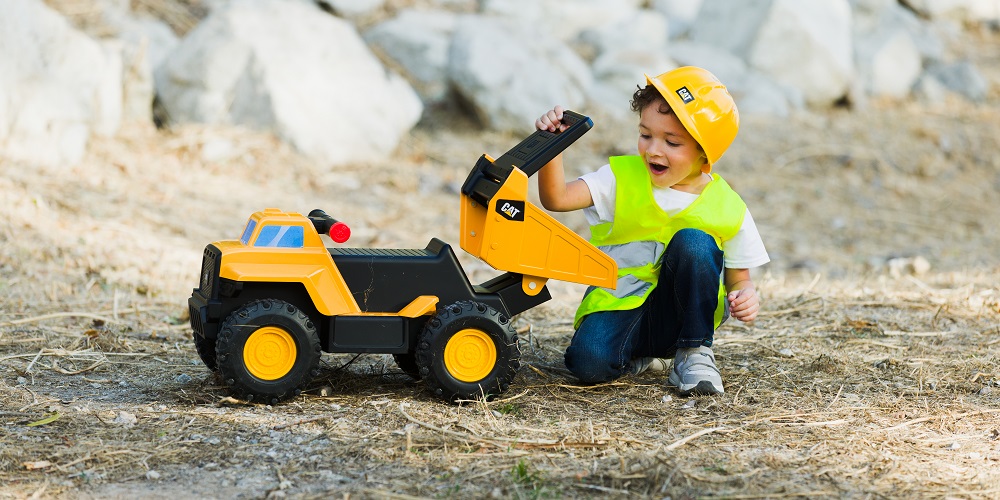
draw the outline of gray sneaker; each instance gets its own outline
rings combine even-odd
[[[701,346],[696,348],[681,348],[677,350],[672,369],[668,377],[668,384],[676,386],[681,395],[698,394],[723,394],[724,390],[719,370],[716,366],[714,353],[710,348]]]
[[[640,358],[631,359],[632,373],[636,375],[648,371],[662,372],[668,369],[669,364],[668,359],[651,357],[644,357]]]

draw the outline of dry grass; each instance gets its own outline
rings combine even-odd
[[[90,495],[105,497],[136,490],[164,496],[173,491],[196,495],[263,496],[273,493],[307,498],[346,494],[362,497],[536,497],[719,496],[726,498],[829,497],[995,497],[1000,487],[1000,377],[995,350],[1000,341],[1000,291],[993,285],[998,276],[939,275],[922,282],[915,279],[886,280],[875,288],[848,282],[762,280],[770,308],[754,325],[723,327],[716,349],[728,388],[724,396],[681,398],[662,385],[663,374],[648,374],[598,386],[579,386],[561,368],[561,353],[571,333],[559,306],[537,308],[519,318],[524,366],[511,390],[500,400],[451,406],[437,401],[380,356],[326,355],[327,368],[308,395],[277,407],[246,405],[230,398],[198,361],[183,326],[165,320],[178,307],[133,297],[124,299],[116,321],[113,311],[94,309],[70,314],[32,316],[0,324],[0,364],[6,371],[2,381],[0,472],[5,480],[0,495],[13,497]],[[59,418],[33,427],[31,423],[55,416]]]

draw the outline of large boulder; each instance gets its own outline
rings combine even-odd
[[[749,67],[778,82],[801,90],[807,102],[816,105],[829,105],[845,96],[854,75],[851,16],[851,9],[847,0],[716,0],[703,3],[698,16],[690,28],[690,38],[694,41],[722,47],[743,59]]]
[[[352,25],[307,3],[276,0],[248,0],[231,3],[215,11],[186,36],[155,73],[157,91],[169,123],[193,122],[241,125],[271,131],[311,157],[334,165],[374,159],[388,155],[420,118],[423,108],[418,95],[400,76],[387,71],[369,49]]]
[[[618,20],[607,22],[595,27],[583,30],[578,36],[579,42],[587,51],[597,56],[624,51],[646,51],[652,53],[663,53],[667,47],[668,37],[668,22],[666,17],[661,13],[649,10],[640,10]]]
[[[906,0],[905,4],[923,16],[931,19],[946,18],[970,22],[995,22],[1000,21],[1000,0]]]
[[[914,37],[914,27],[915,16],[896,2],[891,0],[854,0],[853,9],[853,19],[855,59],[859,82],[865,94],[901,98],[908,96],[912,87],[919,77],[923,67],[923,55]]]
[[[930,66],[921,77],[921,80],[933,80],[941,85],[931,84],[926,81],[922,83],[922,88],[925,93],[935,91],[925,89],[937,89],[946,93],[952,93],[960,95],[973,102],[983,102],[986,98],[989,88],[989,83],[972,63],[968,59],[951,63],[943,63]],[[921,96],[931,101],[937,101],[941,99],[940,95],[936,97],[926,95]]]
[[[571,41],[582,31],[626,18],[642,6],[644,0],[481,0],[482,14],[502,16],[515,20],[524,27],[533,27],[539,31],[551,34],[564,41]]]
[[[703,0],[652,0],[650,5],[651,9],[662,14],[668,19],[669,25],[669,36],[672,38],[679,38],[684,36],[688,33],[688,29],[697,17],[701,7]]]
[[[680,66],[700,66],[712,72],[727,88],[732,95],[742,116],[750,115],[787,116],[794,110],[804,108],[804,101],[801,91],[795,88],[778,83],[751,69],[739,58],[727,51],[708,44],[686,41],[674,41],[670,47],[670,53]]]
[[[590,66],[595,81],[589,93],[590,106],[612,118],[625,119],[631,116],[630,101],[637,87],[645,85],[644,73],[657,74],[677,67],[676,63],[667,56],[668,37],[667,19],[661,13],[649,10],[641,10],[621,20],[608,23],[600,27],[584,30],[579,36],[578,46],[595,58]]]
[[[0,150],[4,156],[41,164],[73,164],[81,159],[91,134],[112,135],[120,128],[122,110],[122,66],[121,47],[116,44],[101,44],[71,27],[65,19],[38,0],[2,0],[0,4]]]
[[[364,37],[370,46],[385,57],[391,60],[394,64],[414,87],[426,103],[434,103],[444,100],[448,93],[447,64],[450,42],[457,20],[456,14],[440,10],[423,10],[407,9],[399,12],[397,16],[376,25],[364,33]]]
[[[109,35],[113,35],[121,45],[123,64],[123,102],[122,121],[130,126],[137,125],[152,126],[153,120],[152,112],[155,93],[152,70],[160,64],[180,41],[168,25],[155,18],[136,14],[128,10],[128,5],[114,5],[118,0],[106,0],[112,5],[103,5],[102,20]]]
[[[481,122],[492,129],[522,131],[544,112],[558,104],[578,109],[584,102],[592,82],[590,70],[584,61],[564,43],[543,31],[529,25],[504,18],[470,15],[459,19],[452,41],[448,67],[449,77],[455,89],[463,99],[469,103]]]

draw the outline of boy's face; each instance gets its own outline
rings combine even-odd
[[[659,188],[674,187],[682,188],[687,185],[701,182],[702,167],[707,160],[694,138],[688,133],[674,113],[664,113],[660,111],[669,109],[664,101],[654,101],[641,110],[639,127],[638,150],[646,165],[653,185]]]

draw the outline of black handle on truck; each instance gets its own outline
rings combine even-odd
[[[309,212],[308,217],[319,234],[327,234],[334,241],[338,243],[344,243],[350,238],[350,230],[348,226],[342,222],[336,220],[320,209],[315,209]]]
[[[589,117],[567,110],[563,114],[562,122],[569,127],[561,132],[551,132],[543,130],[537,130],[517,145],[491,163],[485,155],[480,158],[463,185],[461,192],[486,206],[515,167],[521,170],[530,177],[593,127],[593,122]]]

